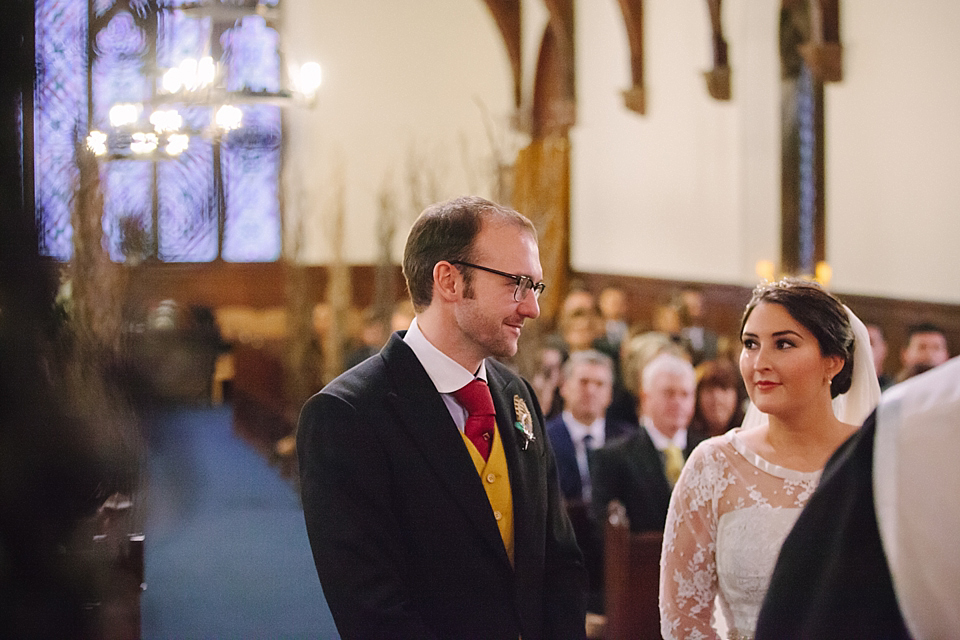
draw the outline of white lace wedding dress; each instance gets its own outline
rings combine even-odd
[[[819,481],[821,472],[799,472],[771,464],[748,449],[736,429],[705,441],[694,450],[686,464],[673,494],[664,533],[660,589],[661,631],[664,639],[680,638],[694,640],[719,637],[712,624],[715,598],[725,616],[729,639],[752,638],[760,608],[782,543]]]

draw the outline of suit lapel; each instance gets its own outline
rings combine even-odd
[[[577,463],[576,450],[568,427],[561,416],[560,421],[561,428],[550,434],[550,442],[554,452],[562,489],[566,495],[581,496],[583,491],[579,467]]]
[[[455,498],[480,535],[509,562],[487,497],[473,462],[443,400],[417,358],[395,333],[381,353],[392,381],[392,388],[386,399],[395,409],[399,424],[413,439],[427,463],[440,480],[440,484]],[[497,405],[497,419],[500,420],[500,407]]]
[[[638,460],[642,461],[643,473],[651,479],[651,483],[661,495],[669,499],[671,489],[665,473],[665,467],[662,455],[656,447],[645,428],[641,425],[639,435],[636,440],[639,450]]]

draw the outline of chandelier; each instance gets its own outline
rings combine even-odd
[[[94,5],[103,5],[102,0],[89,0],[93,17],[89,31],[91,58],[87,71],[91,88],[90,119],[86,145],[95,155],[108,159],[173,158],[188,150],[192,138],[199,136],[216,139],[243,126],[243,105],[256,104],[313,106],[321,81],[320,65],[310,61],[293,70],[286,67],[279,43],[279,0],[208,0],[188,2],[181,0],[120,0],[98,15]],[[102,92],[104,97],[95,102],[96,81],[105,75],[97,70],[98,60],[109,53],[122,62],[137,58],[146,83],[139,100],[111,100],[127,92],[119,80]],[[119,11],[126,21],[116,19]]]

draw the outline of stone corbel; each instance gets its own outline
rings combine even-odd
[[[624,103],[627,108],[640,114],[645,114],[644,61],[643,38],[643,0],[618,0],[622,12],[627,34],[631,61],[631,77],[632,85],[622,92]]]
[[[728,46],[723,34],[721,18],[721,0],[707,0],[712,32],[713,66],[711,70],[704,72],[707,89],[710,96],[716,100],[727,101],[731,100],[731,72],[728,61]]]
[[[839,14],[839,0],[809,0],[811,34],[809,40],[799,46],[799,51],[807,66],[815,77],[822,82],[838,82],[842,80],[842,47],[840,43]]]

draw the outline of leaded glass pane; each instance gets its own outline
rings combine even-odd
[[[222,259],[234,262],[272,261],[279,258],[281,249],[281,227],[278,190],[281,155],[281,112],[278,107],[264,106],[248,106],[243,108],[243,127],[230,133],[224,141],[222,157],[226,199],[226,212]]]
[[[141,104],[151,99],[151,90],[143,71],[144,58],[147,48],[146,34],[137,26],[129,13],[119,11],[96,37],[96,55],[93,70],[94,117],[92,126],[103,131],[110,127],[109,111],[112,106],[119,103],[130,103]],[[141,114],[140,125],[147,126],[146,119],[149,114]]]
[[[210,48],[210,39],[212,20],[208,17],[196,17],[188,15],[183,11],[177,10],[171,10],[162,12],[162,19],[158,29],[157,56],[157,65],[160,70],[168,69],[178,66],[184,59],[191,58],[198,60],[203,57],[211,55]]]
[[[219,211],[214,178],[215,142],[211,135],[213,108],[167,103],[163,109],[176,109],[183,117],[183,130],[191,134],[187,151],[175,158],[104,160],[101,170],[104,205],[105,246],[113,260],[137,260],[153,256],[165,261],[210,261],[219,257],[233,261],[276,260],[280,254],[279,174],[281,159],[281,110],[272,106],[244,106],[243,124],[223,138],[221,157],[225,210]],[[43,253],[65,260],[72,256],[70,201],[76,180],[75,145],[83,143],[88,132],[86,84],[87,0],[36,0],[38,77],[35,122],[37,207]],[[156,40],[156,69],[163,70],[177,66],[185,59],[211,55],[211,36],[225,27],[184,7],[196,3],[191,0],[133,0],[114,14],[116,0],[92,0],[94,17],[112,16],[96,35],[91,79],[93,86],[91,123],[95,129],[110,130],[109,109],[120,102],[141,105],[135,131],[149,131],[154,98],[161,88],[148,73],[154,68],[152,35],[144,21],[159,7]],[[227,27],[220,39],[227,90],[277,93],[282,89],[278,34],[260,15],[250,15]],[[277,8],[279,0],[260,1],[260,5]]]
[[[106,163],[101,170],[102,179],[101,183],[104,194],[104,212],[103,219],[104,241],[111,259],[121,262],[130,254],[131,259],[142,259],[143,244],[150,244],[144,239],[153,236],[152,208],[152,190],[153,162],[143,160],[128,160]]]
[[[276,31],[268,27],[264,18],[256,15],[248,15],[243,18],[237,26],[224,32],[220,39],[224,52],[224,62],[227,68],[227,91],[280,92],[280,59],[278,53],[279,37]]]
[[[36,42],[37,76],[35,91],[34,137],[36,206],[41,253],[61,260],[69,260],[73,253],[72,238],[73,232],[70,218],[70,202],[78,174],[75,161],[75,143],[85,137],[87,125],[86,75],[78,70],[86,69],[86,36],[87,6],[84,0],[38,0],[36,4]]]
[[[216,259],[218,248],[218,220],[213,178],[213,147],[210,140],[193,137],[189,149],[178,157],[160,163],[158,167],[158,184],[160,204],[159,215],[159,243],[158,252],[160,260],[174,262],[207,262]]]

